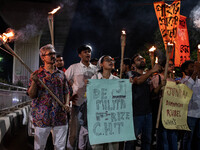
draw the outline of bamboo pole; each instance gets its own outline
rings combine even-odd
[[[14,56],[19,60],[22,65],[24,65],[24,66],[30,73],[34,73],[33,72],[24,62],[12,49],[7,43],[3,42],[4,47]],[[43,81],[38,78],[38,80],[42,85],[49,93],[63,108],[67,110],[65,106],[54,94],[43,82]]]
[[[124,58],[124,54],[126,42],[126,34],[125,30],[122,30],[121,37],[121,58],[120,71],[120,80],[122,77],[122,71]]]
[[[168,70],[169,62],[173,47],[173,45],[168,45],[167,43],[166,56],[166,61],[164,75],[164,80],[168,79],[167,78]],[[160,120],[161,111],[163,98],[165,87],[165,85],[162,89],[162,98],[160,100],[158,112],[156,125],[156,129],[158,129]]]
[[[51,41],[52,45],[54,46],[54,19],[53,14],[49,14],[48,17],[49,31],[50,29]]]

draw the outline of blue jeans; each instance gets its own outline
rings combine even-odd
[[[152,128],[152,115],[151,113],[149,114],[139,116],[135,116],[134,119],[135,136],[137,137],[140,134],[142,134],[141,139],[141,150],[150,150],[151,146]],[[125,150],[131,150],[135,149],[134,141],[127,141],[125,144]]]
[[[200,150],[200,118],[187,117],[187,122],[189,127],[191,131],[186,131],[183,138],[183,150],[191,150],[191,145],[194,133],[194,129],[196,132],[195,132],[197,139],[197,146],[196,150]]]
[[[157,133],[157,150],[178,150],[177,139],[177,132],[176,130],[172,130],[166,129],[164,128],[161,122],[160,123]]]

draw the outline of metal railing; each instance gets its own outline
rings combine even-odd
[[[0,114],[1,116],[16,110],[26,105],[30,104],[31,100],[27,94],[26,95],[27,88],[11,85],[3,83],[0,82]]]

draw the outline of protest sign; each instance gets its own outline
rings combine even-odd
[[[128,79],[109,80],[107,79],[89,79],[89,83],[87,86],[87,112],[88,126],[89,140],[91,145],[103,143],[108,143],[113,142],[133,140],[135,139],[133,120],[132,101],[132,88],[131,84]]]
[[[187,120],[188,106],[190,100],[192,96],[192,90],[188,88],[185,84],[176,84],[176,83],[171,81],[167,81],[167,83],[165,87],[163,98],[162,109],[162,120],[163,126],[167,129],[189,130],[190,130],[187,124]]]

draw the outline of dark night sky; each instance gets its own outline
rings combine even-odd
[[[92,57],[99,57],[104,54],[108,54],[114,57],[120,57],[121,50],[120,49],[120,37],[121,31],[124,27],[127,32],[127,41],[125,51],[125,57],[133,57],[131,56],[142,48],[144,48],[144,43],[149,43],[153,45],[154,43],[153,39],[154,33],[158,28],[158,24],[155,13],[153,5],[154,0],[139,0],[135,1],[131,0],[80,0],[77,7],[75,15],[72,22],[70,31],[66,42],[65,49],[63,53],[65,61],[65,66],[67,67],[73,63],[81,61],[77,55],[76,50],[80,45],[85,44],[89,44],[93,47]],[[199,0],[182,0],[181,3],[181,14],[189,17],[191,10],[198,4]]]
[[[93,47],[92,57],[97,57],[98,59],[101,55],[106,54],[110,55],[113,57],[120,57],[121,52],[120,39],[121,30],[125,28],[127,32],[127,38],[125,52],[125,57],[132,57],[134,53],[139,52],[140,50],[145,48],[145,44],[154,45],[154,32],[159,29],[153,5],[154,0],[89,0],[79,0],[77,6],[71,25],[70,30],[66,42],[63,54],[64,55],[65,65],[66,68],[73,63],[79,62],[81,60],[78,56],[76,51],[79,46],[83,44],[89,44]],[[187,16],[185,17],[190,17],[190,13],[193,8],[197,5],[200,0],[181,0],[181,14]],[[0,17],[0,32],[3,33],[7,27],[3,26],[3,22]],[[73,2],[73,0],[59,0],[65,3],[71,1]]]

